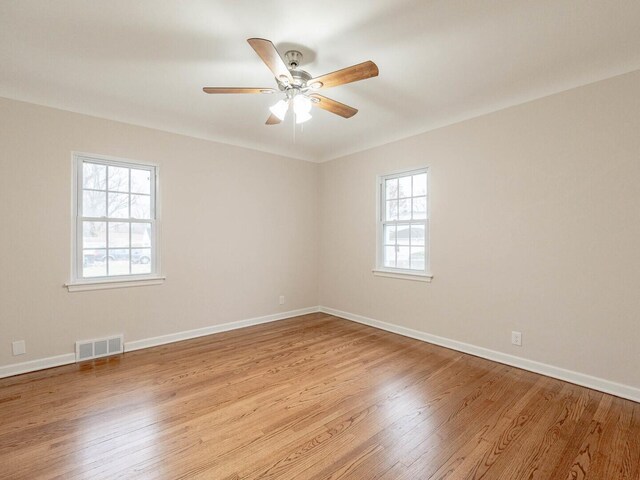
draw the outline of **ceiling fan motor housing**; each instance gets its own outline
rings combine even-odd
[[[282,91],[293,88],[298,89],[304,88],[307,86],[307,82],[313,77],[307,72],[302,70],[290,70],[290,74],[292,78],[292,82],[284,82],[277,78],[276,79],[279,87]]]

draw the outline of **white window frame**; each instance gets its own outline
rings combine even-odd
[[[72,250],[71,281],[65,285],[70,292],[90,290],[152,285],[157,285],[163,283],[165,277],[160,275],[160,256],[159,225],[160,221],[159,182],[159,169],[157,164],[94,154],[78,152],[72,152],[73,191],[72,198]],[[84,161],[103,165],[148,170],[152,173],[153,180],[151,184],[151,236],[151,272],[146,274],[133,274],[83,278],[83,264],[82,249],[83,241],[82,220],[107,221],[107,217],[91,218],[82,216],[83,165]],[[118,218],[117,222],[133,223],[132,218]]]
[[[372,273],[377,276],[419,281],[426,282],[431,282],[433,276],[430,269],[430,220],[431,216],[430,211],[430,182],[431,174],[429,166],[399,170],[388,174],[377,176],[376,181],[377,197],[376,220],[376,265]],[[384,265],[384,225],[390,223],[399,224],[406,223],[420,223],[424,222],[425,228],[425,265],[424,270],[420,270],[388,267]],[[423,220],[391,221],[385,221],[386,213],[386,195],[385,184],[386,180],[419,174],[425,172],[427,180],[426,209],[426,218]]]

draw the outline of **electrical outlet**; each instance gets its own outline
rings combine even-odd
[[[511,341],[513,345],[520,346],[522,346],[522,333],[517,331],[512,331],[511,337]]]
[[[18,340],[20,341],[16,341],[12,342],[12,352],[14,356],[19,355],[25,354],[26,352],[26,345],[24,340]]]
[[[282,294],[279,298],[279,303],[280,305],[284,305],[285,303],[285,296],[283,295]]]

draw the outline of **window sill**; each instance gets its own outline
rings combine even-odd
[[[95,290],[147,286],[164,284],[166,277],[162,276],[153,276],[155,277],[123,279],[121,278],[116,280],[114,279],[76,282],[64,284],[69,292],[75,292]]]
[[[393,271],[375,269],[372,271],[373,275],[382,277],[393,278],[423,282],[430,283],[433,278],[433,274],[408,273]]]

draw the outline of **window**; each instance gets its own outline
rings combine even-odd
[[[380,211],[378,226],[378,256],[376,273],[387,273],[426,277],[431,277],[428,273],[429,261],[429,242],[428,173],[426,168],[380,177],[379,183]]]
[[[150,278],[157,274],[156,229],[156,167],[117,160],[75,154],[75,253],[74,274],[76,282],[129,280]]]

